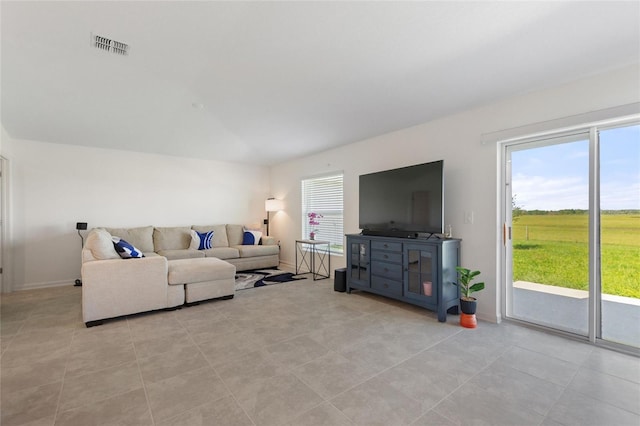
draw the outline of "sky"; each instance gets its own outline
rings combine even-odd
[[[516,205],[525,210],[535,210],[588,209],[589,137],[585,139],[537,148],[514,151],[512,155],[512,191]],[[600,163],[601,209],[606,210],[640,209],[640,125],[636,125],[600,131]]]

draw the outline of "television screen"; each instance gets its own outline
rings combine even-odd
[[[443,160],[363,175],[359,178],[359,226],[365,234],[374,235],[407,236],[418,233],[443,233],[444,224],[443,205]]]

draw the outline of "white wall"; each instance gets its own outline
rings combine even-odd
[[[286,210],[275,214],[272,220],[271,234],[282,241],[282,262],[294,264],[294,240],[301,236],[300,179],[306,177],[333,171],[344,170],[344,195],[345,233],[358,233],[358,178],[360,174],[443,159],[445,166],[445,224],[452,224],[454,237],[462,238],[462,266],[482,270],[482,278],[487,284],[487,289],[479,294],[478,317],[492,321],[500,321],[500,290],[498,260],[501,229],[498,223],[498,150],[495,144],[481,145],[482,134],[640,101],[639,67],[636,65],[547,90],[520,96],[402,130],[348,145],[315,155],[281,164],[271,170],[271,194],[285,201]],[[473,224],[463,224],[464,210],[472,210],[476,216]],[[333,257],[331,269],[345,266],[344,257]]]
[[[10,244],[12,254],[13,290],[54,285],[69,284],[80,277],[80,239],[75,229],[76,222],[88,222],[89,228],[100,226],[114,227],[202,225],[223,223],[260,224],[265,216],[264,201],[268,195],[268,168],[193,159],[21,140],[10,140],[3,143],[3,153],[11,163],[11,188],[13,196],[10,205],[12,238]]]

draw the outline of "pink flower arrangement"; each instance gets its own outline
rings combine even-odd
[[[319,213],[316,213],[312,212],[307,214],[309,218],[309,225],[312,227],[319,225],[320,225],[320,221],[318,219],[325,216],[323,216]],[[312,229],[310,233],[315,233],[319,231],[316,229]]]
[[[317,220],[320,218],[323,218],[323,215],[314,212],[310,212],[309,214],[308,212],[309,224],[309,225],[314,226],[318,225],[321,223]]]

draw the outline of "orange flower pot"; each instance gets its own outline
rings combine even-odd
[[[469,328],[476,328],[477,326],[476,314],[469,314],[461,313],[460,316],[460,324],[462,327]]]

